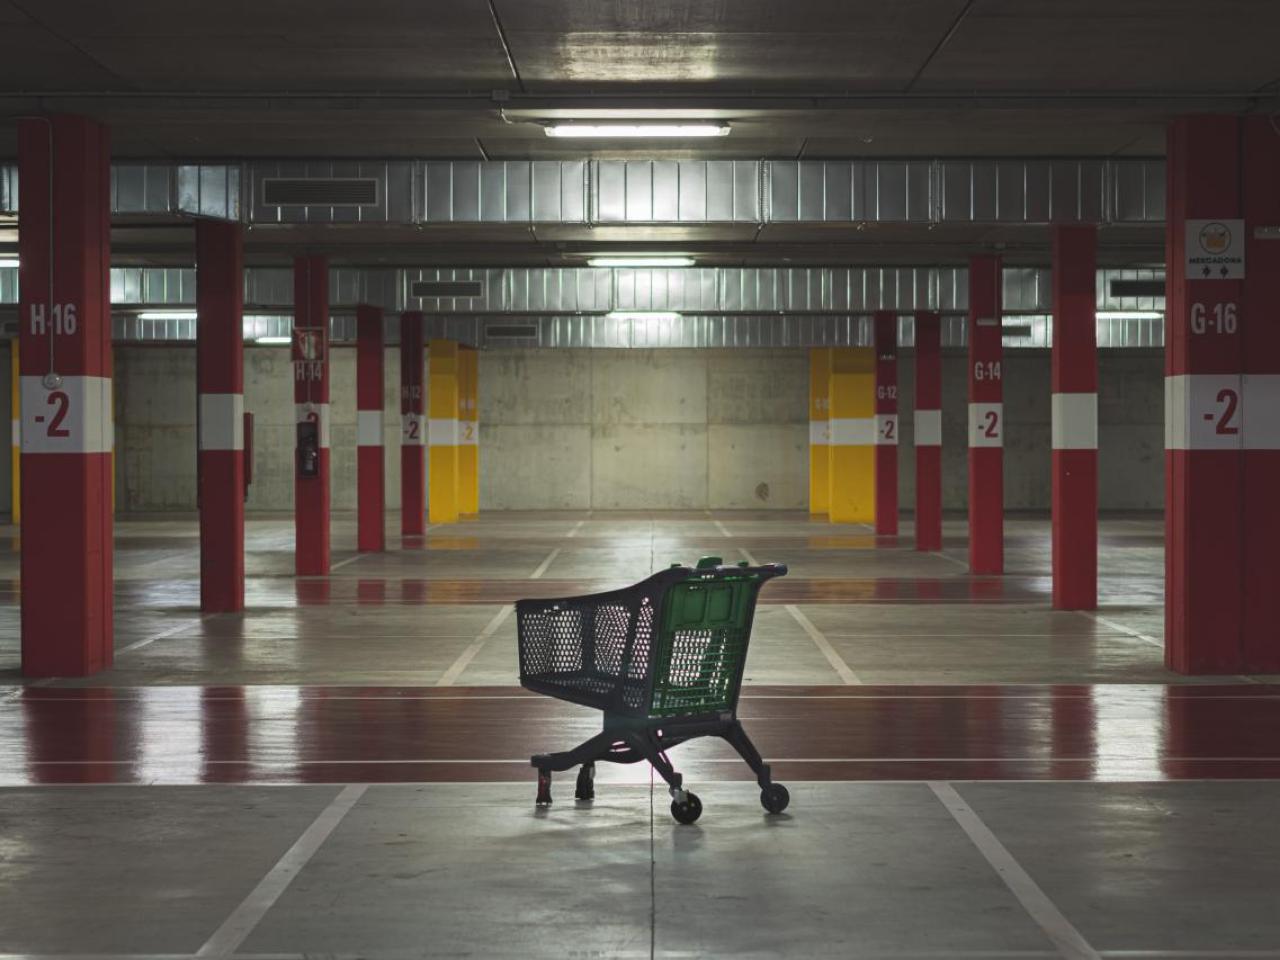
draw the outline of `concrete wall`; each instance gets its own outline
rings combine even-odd
[[[806,508],[808,354],[802,350],[557,350],[488,350],[480,355],[481,491],[483,509],[664,509]],[[194,349],[174,347],[125,347],[116,351],[119,506],[124,511],[190,510],[195,502]],[[1163,502],[1163,362],[1159,351],[1110,351],[1100,361],[1101,504],[1104,509],[1161,509]],[[1050,366],[1048,352],[1018,351],[1005,354],[1006,502],[1010,509],[1047,509],[1050,497]],[[248,348],[246,352],[246,408],[256,413],[256,477],[248,505],[252,511],[292,509],[292,381],[287,348]],[[338,347],[331,356],[333,509],[354,509],[354,349]],[[966,505],[966,358],[958,353],[944,357],[944,501],[949,510]],[[386,437],[388,505],[399,507],[398,350],[387,350]],[[909,352],[901,365],[901,498],[905,509],[914,503],[911,415],[912,365]]]
[[[801,508],[807,506],[807,355],[802,351],[708,350],[533,350],[490,352],[481,354],[481,506],[491,509],[608,509]]]

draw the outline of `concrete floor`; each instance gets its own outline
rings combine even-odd
[[[789,514],[564,514],[488,515],[367,556],[354,555],[351,518],[334,519],[335,570],[329,578],[293,578],[291,520],[253,520],[248,529],[248,612],[204,618],[197,611],[195,524],[185,519],[132,520],[118,524],[116,666],[100,676],[21,687],[17,671],[17,534],[0,530],[0,925],[0,957],[923,957],[1280,957],[1279,761],[1267,730],[1280,730],[1280,689],[1250,678],[1179,678],[1161,664],[1162,525],[1157,517],[1108,518],[1102,525],[1102,608],[1094,615],[1049,611],[1049,545],[1045,518],[1009,518],[1006,577],[968,577],[962,519],[949,522],[943,554],[915,554],[908,523],[899,542]],[[787,815],[765,817],[741,766],[702,742],[677,751],[707,809],[698,825],[677,826],[643,768],[603,769],[595,804],[575,804],[563,779],[551,809],[535,810],[525,741],[567,746],[595,722],[586,711],[518,694],[512,599],[602,589],[702,555],[790,563],[791,576],[766,587],[754,629],[743,715],[793,793]]]
[[[1010,518],[1007,525],[1006,577],[970,578],[966,571],[965,522],[959,518],[947,522],[945,551],[923,555],[912,550],[909,521],[898,540],[878,540],[863,526],[836,527],[800,514],[743,512],[716,514],[491,514],[405,542],[393,530],[387,554],[356,555],[351,517],[335,517],[332,576],[298,581],[293,577],[292,520],[251,520],[247,532],[248,609],[243,615],[202,617],[198,611],[198,540],[191,520],[122,521],[117,526],[116,664],[112,670],[83,682],[93,685],[278,683],[381,685],[408,684],[504,685],[516,683],[515,620],[506,616],[477,648],[477,641],[509,602],[522,596],[570,594],[631,583],[675,561],[692,562],[702,555],[789,563],[791,575],[767,588],[757,620],[747,681],[766,684],[839,684],[850,674],[863,683],[1004,683],[1187,682],[1162,667],[1163,527],[1155,517],[1104,520],[1100,564],[1101,607],[1096,615],[1051,611],[1048,524],[1043,518]],[[17,681],[18,643],[16,592],[18,538],[12,529],[0,530],[0,681]]]

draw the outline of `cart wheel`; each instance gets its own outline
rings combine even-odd
[[[683,824],[691,824],[698,820],[702,812],[702,803],[696,794],[687,791],[683,794],[685,798],[683,802],[673,799],[671,806],[671,813],[676,820]]]
[[[575,799],[581,801],[592,801],[594,797],[594,780],[595,766],[594,762],[583,763],[578,773],[575,791]]]
[[[780,814],[788,807],[790,798],[788,789],[782,783],[771,783],[761,791],[761,804],[766,811],[771,814]]]
[[[538,787],[536,801],[536,805],[541,806],[552,805],[551,786],[552,777],[550,771],[540,771],[538,777]]]

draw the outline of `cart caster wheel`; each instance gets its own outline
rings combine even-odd
[[[788,807],[790,798],[788,789],[782,783],[772,783],[761,790],[761,804],[766,811],[771,814],[780,814]]]
[[[578,774],[575,790],[575,799],[579,801],[592,801],[594,797],[594,762],[582,764]]]
[[[691,824],[698,820],[702,812],[702,803],[696,794],[685,791],[683,802],[674,798],[671,804],[671,813],[676,820],[683,824]]]
[[[552,779],[550,771],[539,771],[538,780],[538,785],[536,801],[536,806],[548,806],[552,804],[551,787],[551,781]]]

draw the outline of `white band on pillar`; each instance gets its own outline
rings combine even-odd
[[[1097,393],[1055,393],[1051,395],[1052,439],[1052,450],[1096,450],[1098,445],[1097,414]]]
[[[1001,448],[1003,444],[1003,403],[969,403],[969,446],[976,448]]]
[[[199,395],[199,449],[211,451],[240,451],[244,449],[243,419],[244,399],[242,393],[208,393]]]
[[[383,446],[384,436],[383,411],[379,410],[357,410],[356,439],[357,446],[366,447]]]
[[[875,440],[875,418],[832,418],[830,422],[830,445],[872,445]]]
[[[898,442],[898,414],[876,414],[875,419],[875,445],[896,446]]]
[[[295,423],[312,422],[318,423],[319,448],[330,448],[330,405],[326,403],[295,403]]]
[[[941,418],[941,409],[916,409],[914,413],[914,446],[918,447],[927,446],[941,446],[942,439]]]
[[[421,446],[426,444],[426,419],[424,414],[418,413],[401,414],[401,446]]]
[[[828,445],[830,434],[830,422],[826,419],[809,421],[809,442],[811,446],[823,446]]]
[[[1280,450],[1280,374],[1244,374],[1243,379],[1242,408],[1244,412],[1244,448],[1248,450]]]
[[[1245,418],[1242,403],[1242,377],[1238,374],[1184,374],[1165,377],[1165,445],[1167,450],[1237,450],[1242,448]]]
[[[458,442],[458,420],[453,418],[434,418],[429,420],[428,441],[430,446],[456,446]]]
[[[89,376],[64,376],[57,388],[45,388],[42,376],[21,376],[20,381],[21,446],[23,454],[65,453],[80,454],[108,453],[113,449],[114,431],[112,408],[112,384],[110,378]]]

